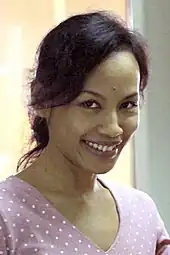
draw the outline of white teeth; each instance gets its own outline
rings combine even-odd
[[[115,146],[109,146],[107,150],[110,151],[112,151]]]
[[[98,150],[102,150],[103,148],[103,146],[102,145],[98,145]]]
[[[110,146],[98,144],[91,142],[86,141],[86,142],[89,146],[94,148],[100,151],[104,151],[102,152],[109,151],[113,151],[116,147],[116,145],[112,146]]]
[[[104,153],[107,149],[107,146],[104,146],[102,150]]]
[[[92,142],[92,146],[97,149],[98,147],[99,146],[95,143],[93,144]]]

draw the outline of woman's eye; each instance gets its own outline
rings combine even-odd
[[[80,106],[88,109],[100,109],[101,107],[99,103],[94,100],[90,100],[80,103]]]
[[[127,109],[130,110],[138,107],[138,102],[135,102],[130,101],[126,102],[120,105],[122,106],[119,108],[123,109]]]

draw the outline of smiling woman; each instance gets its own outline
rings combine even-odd
[[[118,18],[103,12],[95,12],[72,16],[55,27],[45,36],[39,47],[34,77],[30,84],[31,98],[30,104],[31,124],[33,134],[32,139],[35,143],[35,147],[22,157],[18,165],[18,170],[23,170],[15,176],[9,178],[0,184],[0,214],[1,218],[0,227],[0,251],[5,255],[9,249],[11,253],[24,254],[33,254],[37,252],[41,254],[64,254],[71,255],[77,252],[81,255],[108,254],[135,254],[148,255],[155,254],[156,247],[160,247],[161,242],[169,238],[155,205],[151,198],[144,193],[134,189],[117,186],[103,181],[102,174],[110,171],[114,166],[122,150],[137,129],[139,121],[140,106],[140,99],[147,84],[148,74],[148,67],[146,46],[140,35],[128,29],[126,25]],[[165,242],[165,252],[170,254]]]

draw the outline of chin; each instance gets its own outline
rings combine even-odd
[[[92,165],[90,168],[87,168],[90,170],[87,170],[95,174],[105,174],[111,171],[114,167],[118,159],[118,158],[117,156],[114,160],[114,162],[112,161],[113,162],[108,162],[102,163],[98,162],[98,163],[93,165],[94,166],[92,169]]]

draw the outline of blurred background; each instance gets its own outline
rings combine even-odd
[[[114,170],[104,176],[109,179],[127,186],[136,187],[147,192],[152,196],[156,203],[170,233],[170,151],[169,147],[170,141],[170,70],[170,17],[169,13],[170,7],[170,0],[164,0],[88,0],[84,1],[72,0],[0,0],[0,125],[0,180],[16,173],[16,165],[19,158],[27,148],[29,140],[30,132],[27,117],[27,110],[24,104],[24,89],[26,89],[25,75],[28,69],[33,66],[35,54],[37,48],[44,35],[52,28],[64,19],[73,14],[77,13],[86,12],[90,10],[108,10],[120,15],[123,19],[127,21],[128,25],[140,31],[147,39],[149,46],[150,54],[151,72],[148,89],[145,96],[146,102],[141,115],[141,125],[134,140],[129,143],[124,150]]]

